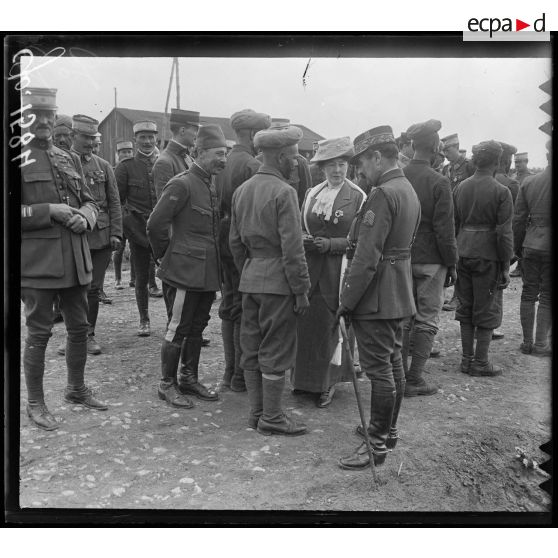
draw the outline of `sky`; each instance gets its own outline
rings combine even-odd
[[[304,85],[302,78],[308,63],[308,58],[180,58],[181,109],[198,110],[202,115],[226,117],[243,108],[250,108],[302,124],[325,137],[354,136],[372,127],[389,124],[397,136],[414,123],[436,118],[442,122],[441,137],[458,132],[461,144],[470,154],[472,145],[486,139],[505,141],[529,153],[530,167],[546,166],[545,145],[548,137],[537,128],[550,118],[538,108],[549,97],[537,87],[551,77],[551,58],[461,58],[457,59],[437,58],[311,58]],[[164,111],[172,63],[172,58],[119,58],[35,57],[27,68],[31,86],[57,88],[59,112],[70,115],[80,113],[102,120],[114,106],[114,90],[116,86],[118,107],[158,111]],[[176,107],[176,92],[172,87],[169,107]]]

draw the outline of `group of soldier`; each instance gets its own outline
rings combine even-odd
[[[43,385],[46,346],[53,328],[53,303],[58,300],[66,327],[67,401],[101,411],[108,408],[84,383],[87,354],[102,351],[95,338],[100,294],[111,256],[127,238],[135,273],[135,295],[139,318],[138,336],[150,336],[149,269],[156,262],[167,314],[167,327],[161,350],[160,399],[177,408],[193,408],[192,397],[214,402],[220,395],[200,382],[199,365],[203,337],[218,290],[222,293],[219,309],[225,360],[222,390],[247,391],[250,407],[248,425],[263,435],[302,435],[308,428],[285,413],[282,402],[286,373],[296,362],[297,320],[310,307],[311,286],[302,232],[301,208],[307,189],[323,182],[323,165],[311,165],[297,152],[303,131],[287,122],[246,108],[232,115],[230,122],[237,139],[231,150],[219,125],[201,123],[199,112],[171,109],[170,122],[171,139],[159,154],[156,122],[135,121],[133,141],[125,138],[117,142],[118,162],[115,170],[94,152],[99,123],[88,115],[56,116],[56,89],[28,88],[21,97],[32,138],[26,164],[21,166],[22,190],[21,292],[27,328],[23,361],[28,395],[27,412],[34,425],[52,431],[60,426],[45,404]],[[446,288],[455,285],[455,318],[460,322],[462,351],[461,372],[473,376],[498,376],[503,369],[489,361],[489,344],[502,320],[503,291],[509,283],[511,260],[520,258],[524,286],[521,299],[522,353],[550,355],[550,168],[530,176],[526,156],[504,142],[482,141],[473,147],[471,161],[460,151],[457,133],[439,140],[440,121],[431,120],[413,125],[396,140],[390,125],[373,127],[354,138],[323,139],[324,145],[345,145],[342,158],[332,154],[329,159],[358,183],[367,195],[350,228],[336,318],[349,326],[357,341],[360,367],[371,381],[370,420],[367,431],[357,427],[357,435],[370,438],[375,463],[380,466],[398,441],[397,422],[403,398],[435,394],[439,388],[424,380],[425,365],[433,349]],[[363,469],[371,463],[364,443],[338,464],[345,469]],[[321,254],[328,252],[328,238],[312,239]],[[517,180],[510,177],[511,160],[515,152]]]

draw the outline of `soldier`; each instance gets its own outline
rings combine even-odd
[[[502,369],[488,361],[488,353],[493,330],[501,325],[503,291],[509,283],[509,264],[513,254],[512,229],[513,204],[510,191],[492,176],[498,167],[502,149],[499,143],[491,140],[473,146],[473,162],[477,168],[475,174],[461,183],[454,191],[454,205],[459,259],[457,270],[456,292],[459,302],[455,317],[460,323],[463,354],[461,368],[463,373],[473,376],[495,376],[502,373]],[[473,347],[475,336],[477,340],[475,351]]]
[[[504,185],[510,190],[514,204],[519,190],[519,182],[510,176],[510,172],[512,160],[512,156],[517,152],[517,148],[514,146],[503,142],[499,142],[503,151],[500,161],[500,165],[496,172],[495,177],[498,181]]]
[[[528,152],[522,152],[520,153],[515,153],[514,157],[515,169],[515,178],[519,183],[520,187],[521,186],[526,177],[534,174],[528,169]]]
[[[398,149],[390,126],[379,126],[363,133],[355,138],[355,161],[359,174],[365,176],[372,188],[349,233],[348,267],[337,314],[351,320],[358,344],[361,368],[371,380],[371,402],[368,432],[376,466],[383,464],[389,448],[395,447],[398,438],[396,425],[405,389],[405,377],[401,355],[403,322],[415,313],[411,272],[411,248],[420,220],[420,203],[413,188],[398,165]],[[353,454],[340,460],[339,464],[342,469],[359,470],[371,465],[364,441]],[[366,434],[357,428],[358,435]]]
[[[72,142],[71,138],[72,130],[72,120],[70,116],[61,114],[57,114],[54,122],[53,139],[54,145],[62,149],[70,151]]]
[[[99,156],[101,146],[102,142],[102,134],[98,131],[95,135],[93,142],[92,153],[97,156]]]
[[[170,122],[170,129],[172,134],[172,138],[158,158],[153,167],[153,175],[157,197],[158,200],[161,195],[162,191],[169,180],[178,174],[188,170],[188,166],[185,158],[188,154],[188,150],[193,146],[198,131],[200,112],[177,109],[171,109]]]
[[[28,395],[27,414],[38,427],[47,430],[56,430],[60,425],[45,405],[43,387],[46,345],[52,333],[53,321],[52,307],[55,296],[59,296],[68,335],[66,348],[67,380],[64,397],[67,402],[105,411],[107,406],[95,398],[84,382],[84,371],[87,358],[87,289],[91,279],[91,259],[85,231],[95,226],[98,208],[83,177],[79,158],[53,145],[52,137],[56,106],[56,89],[27,88],[22,95],[22,106],[31,105],[28,115],[33,115],[34,119],[27,130],[34,136],[26,148],[31,151],[29,159],[34,162],[21,167],[21,211],[22,233],[21,256],[21,297],[24,304],[27,330],[23,360],[23,365]]]
[[[132,141],[124,140],[117,140],[116,145],[116,165],[120,162],[134,157],[134,146]]]
[[[442,174],[449,179],[452,192],[453,193],[456,187],[465,179],[473,175],[475,171],[474,165],[464,156],[460,153],[459,144],[459,139],[457,134],[452,134],[441,139],[444,145],[443,152],[449,163],[442,170]],[[445,300],[442,309],[445,311],[453,311],[457,308],[458,302],[456,298],[455,289],[451,298]]]
[[[407,132],[402,132],[400,136],[396,139],[396,143],[399,150],[398,161],[398,166],[401,168],[405,168],[413,157],[414,153],[411,140],[406,133]]]
[[[218,246],[219,218],[216,193],[212,177],[223,169],[226,161],[226,142],[220,126],[210,124],[200,128],[195,142],[196,156],[190,169],[171,179],[167,184],[147,223],[147,233],[154,256],[161,263],[159,272],[169,307],[167,331],[161,349],[162,377],[158,390],[158,397],[175,407],[192,408],[194,403],[186,395],[193,395],[202,400],[213,401],[218,400],[218,395],[199,382],[199,363],[203,331],[209,322],[211,306],[220,287],[220,276]],[[179,377],[177,377],[179,359],[182,363]]]
[[[151,262],[151,252],[146,234],[146,226],[147,220],[156,202],[156,195],[152,171],[157,156],[155,149],[157,126],[154,121],[137,121],[133,126],[134,135],[137,151],[134,158],[121,161],[117,166],[115,171],[122,207],[124,233],[130,244],[131,257],[136,275],[135,290],[136,299],[140,320],[138,331],[138,336],[149,336],[151,332],[148,308],[149,304],[149,293],[148,289],[149,273]]]
[[[521,353],[542,356],[551,356],[549,337],[552,323],[551,302],[551,280],[552,258],[551,254],[552,190],[550,160],[551,155],[550,150],[550,140],[547,144],[547,158],[549,163],[544,171],[526,178],[521,186],[516,200],[513,226],[515,253],[522,257],[523,267],[523,286],[520,307],[520,317],[523,334],[523,341],[520,347]],[[536,336],[533,344],[533,333],[535,321],[535,304],[538,299],[539,305],[536,314]]]
[[[443,174],[443,170],[445,161],[445,156],[443,152],[444,144],[440,139],[438,150],[434,156],[431,167],[438,173]]]
[[[443,303],[443,288],[455,283],[456,275],[457,253],[454,223],[453,204],[449,180],[432,169],[430,165],[438,151],[440,120],[430,120],[426,122],[412,125],[407,131],[407,136],[411,139],[414,152],[413,158],[405,168],[404,173],[418,196],[421,207],[421,220],[411,254],[414,299],[416,307],[416,316],[404,324],[402,355],[406,379],[405,396],[432,395],[438,391],[437,386],[429,384],[423,378],[424,367],[433,347],[434,338],[438,331],[439,314]],[[410,343],[413,347],[411,367],[407,369],[407,359]]]
[[[295,169],[298,151],[297,144],[302,138],[302,131],[294,125],[258,131],[254,138],[254,146],[262,150],[263,164],[255,175],[239,187],[233,194],[230,236],[230,247],[236,265],[241,275],[239,289],[242,294],[242,318],[240,341],[242,354],[241,361],[250,404],[249,426],[264,435],[278,434],[293,436],[306,434],[306,426],[296,422],[284,413],[282,399],[285,383],[285,371],[294,365],[296,357],[296,316],[306,311],[309,305],[307,296],[310,286],[308,270],[304,256],[301,228],[301,219],[296,192],[285,182]]]
[[[112,251],[118,249],[122,236],[122,216],[119,196],[114,173],[109,163],[92,152],[95,140],[97,136],[98,121],[85,115],[73,115],[72,150],[80,159],[85,179],[99,208],[99,212],[95,226],[87,235],[92,264],[92,280],[88,290],[88,321],[89,325],[87,341],[88,352],[95,355],[101,353],[101,348],[95,338],[95,329],[99,309],[100,293],[103,286],[106,269],[110,261]]]
[[[242,297],[239,291],[240,274],[235,265],[229,245],[229,238],[232,197],[235,190],[258,171],[262,163],[255,159],[254,136],[259,130],[268,129],[271,123],[270,117],[266,114],[256,112],[251,109],[245,109],[233,114],[230,119],[230,124],[238,138],[228,157],[224,170],[216,178],[216,186],[220,202],[221,224],[219,236],[221,267],[223,275],[222,288],[222,296],[219,312],[225,356],[225,371],[222,381],[222,390],[230,389],[237,392],[246,391],[243,371],[240,365],[240,328],[242,309]]]

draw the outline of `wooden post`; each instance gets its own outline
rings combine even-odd
[[[163,123],[162,138],[161,145],[164,146],[165,137],[166,135],[166,131],[169,126],[168,112],[168,108],[173,79],[175,68],[175,57],[173,60],[167,94],[165,108]]]
[[[176,69],[176,100],[177,106],[176,108],[180,109],[180,87],[179,66],[179,62],[177,57],[175,58],[174,58]]]

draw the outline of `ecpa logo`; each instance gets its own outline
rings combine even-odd
[[[464,41],[495,40],[517,41],[519,40],[530,41],[541,41],[550,40],[550,33],[546,31],[546,14],[542,13],[541,17],[534,20],[531,24],[517,18],[470,18],[467,24],[468,32],[463,33]],[[526,29],[529,30],[519,35],[515,34]]]

